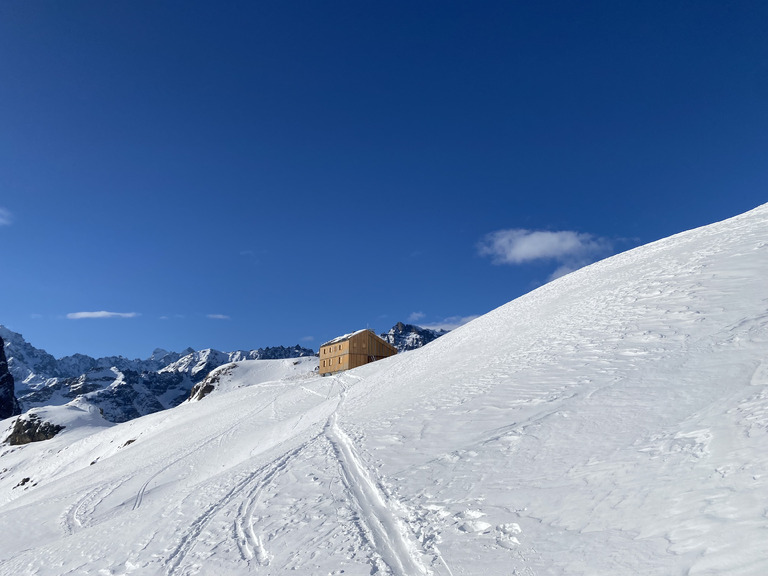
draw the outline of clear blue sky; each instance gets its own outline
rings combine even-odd
[[[8,1],[0,6],[0,322],[56,356],[74,353],[147,357],[155,347],[236,349],[299,343],[316,349],[326,339],[367,326],[382,332],[398,321],[445,326],[488,312],[564,272],[598,258],[743,212],[768,200],[768,3],[658,0],[642,2],[334,2]]]

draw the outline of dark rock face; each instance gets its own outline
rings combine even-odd
[[[435,330],[409,324],[405,324],[399,322],[386,333],[380,335],[382,339],[388,342],[397,348],[398,352],[402,352],[419,348],[440,337],[449,332],[445,330]]]
[[[6,440],[11,445],[21,445],[39,441],[43,441],[52,438],[59,432],[64,429],[64,426],[57,425],[46,421],[42,421],[37,414],[31,413],[24,417],[19,417],[15,423],[11,433]]]
[[[20,407],[15,395],[15,386],[14,379],[9,371],[4,349],[4,342],[0,336],[0,419],[4,419],[16,415],[20,414]]]
[[[311,349],[305,348],[297,344],[296,346],[290,347],[281,346],[261,348],[257,349],[258,355],[255,359],[284,359],[310,356],[314,356],[317,354]]]
[[[211,372],[202,380],[194,385],[190,392],[188,400],[191,401],[198,401],[202,399],[213,391],[223,375],[230,373],[235,366],[235,364],[227,364],[216,369]]]

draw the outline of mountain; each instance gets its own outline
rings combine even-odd
[[[117,425],[105,425],[97,414],[73,405],[48,410],[47,420],[66,427],[48,441],[0,448],[0,516],[8,529],[0,540],[0,563],[5,573],[43,576],[82,574],[202,575],[277,574],[393,575],[524,574],[762,575],[768,573],[768,520],[765,503],[768,486],[768,204],[741,216],[652,243],[566,275],[453,331],[422,348],[329,377],[311,373],[256,377],[254,361],[239,361],[220,372],[213,394]],[[0,422],[0,435],[8,435],[14,418]]]
[[[5,338],[9,368],[16,381],[17,388],[23,393],[39,389],[51,384],[52,380],[76,378],[92,370],[115,367],[121,370],[130,370],[138,372],[156,371],[179,359],[182,355],[157,349],[148,360],[130,360],[121,356],[105,357],[96,359],[86,355],[77,354],[57,359],[44,350],[35,347],[26,341],[22,335],[0,325],[0,337]],[[187,349],[183,354],[193,353],[193,349]]]
[[[76,401],[83,401],[98,409],[103,417],[111,422],[122,422],[176,406],[188,397],[191,389],[211,371],[220,366],[237,360],[252,359],[279,359],[314,355],[314,351],[299,346],[289,347],[279,346],[247,351],[222,352],[210,349],[198,351],[189,348],[180,353],[158,349],[146,360],[132,360],[119,356],[98,358],[77,354],[56,359],[46,352],[31,345],[19,334],[0,326],[0,335],[7,339],[8,366],[17,383],[16,395],[23,411],[50,406],[59,406]]]
[[[0,419],[7,418],[16,415],[20,413],[20,408],[17,400],[15,396],[15,384],[13,376],[8,369],[8,365],[4,349],[4,341],[0,336]]]
[[[401,352],[417,349],[448,333],[446,330],[436,330],[399,322],[386,333],[380,334],[381,338],[393,345]]]
[[[56,359],[45,351],[38,349],[27,343],[23,336],[0,325],[0,336],[5,342],[9,371],[13,376],[18,389],[33,388],[44,385],[49,378],[56,377],[61,377]]]

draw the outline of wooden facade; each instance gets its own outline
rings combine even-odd
[[[378,336],[371,330],[365,329],[333,339],[320,347],[320,366],[319,371],[320,375],[331,374],[356,367],[397,354],[396,348]]]

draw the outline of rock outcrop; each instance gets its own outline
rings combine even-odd
[[[212,371],[201,381],[194,385],[190,392],[188,401],[199,401],[213,391],[223,375],[231,372],[235,365],[236,364],[227,364]]]
[[[37,414],[30,413],[25,416],[19,417],[16,421],[12,430],[6,441],[11,445],[21,445],[33,442],[43,441],[52,438],[64,428],[64,426],[41,420]]]
[[[8,363],[5,355],[3,339],[0,336],[0,419],[3,419],[20,414],[20,407],[15,395],[15,386],[14,379],[9,370]]]

